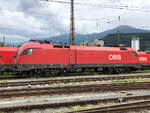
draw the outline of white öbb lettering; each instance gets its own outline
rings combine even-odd
[[[121,60],[121,55],[119,54],[111,54],[108,56],[109,60]]]
[[[147,57],[139,57],[139,61],[147,61]]]

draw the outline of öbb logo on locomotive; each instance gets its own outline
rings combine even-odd
[[[147,61],[147,57],[139,57],[139,61]]]
[[[121,55],[119,54],[109,54],[108,58],[110,58],[108,59],[112,61],[113,60],[119,60],[120,62],[121,58]]]

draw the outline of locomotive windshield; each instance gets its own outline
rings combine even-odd
[[[17,57],[19,53],[22,48],[22,46],[17,50],[16,54],[16,58]]]
[[[138,56],[136,52],[132,52],[133,57],[134,56]]]
[[[21,55],[26,55],[33,54],[33,49],[31,48],[27,48],[29,49],[24,50]]]
[[[14,64],[18,63],[17,62],[17,57],[20,52],[20,50],[21,50],[23,46],[22,46],[17,50],[16,54],[15,58],[16,57],[14,61]]]

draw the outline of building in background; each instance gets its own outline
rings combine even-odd
[[[102,40],[95,39],[95,40],[90,42],[86,41],[85,41],[81,43],[80,44],[80,45],[87,46],[94,46],[103,47],[104,45],[104,41]]]
[[[133,48],[138,51],[140,49],[139,44],[139,39],[141,38],[137,37],[134,37],[136,36],[132,37],[132,43],[131,41],[132,48]]]
[[[4,43],[2,42],[0,42],[0,46],[4,46]]]

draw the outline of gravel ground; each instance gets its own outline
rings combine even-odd
[[[134,111],[126,112],[129,113],[150,113],[150,110],[145,109],[145,110]],[[41,111],[40,113],[42,113]]]
[[[68,108],[64,107],[57,109],[50,109],[52,108],[44,109],[36,109],[29,111],[17,111],[14,113],[21,113],[19,112],[24,113],[24,112],[27,113],[63,113],[77,111],[86,109],[90,109],[102,107],[116,105],[122,104],[120,103],[100,103],[102,104],[92,105],[91,104],[84,106],[79,106],[81,105],[69,107]],[[145,109],[146,110],[140,110],[127,112],[123,112],[123,111],[119,113],[150,113],[150,111]],[[129,101],[131,102],[126,102],[128,103],[137,102],[135,101],[131,101],[133,102]],[[125,101],[123,104],[126,103]]]
[[[136,91],[127,91],[123,93],[119,92],[115,92],[93,93],[84,93],[67,95],[63,95],[45,96],[41,96],[23,97],[19,97],[5,98],[7,99],[0,98],[0,107],[11,106],[28,105],[32,104],[53,103],[60,102],[75,101],[91,99],[102,99],[120,97],[127,97],[128,95],[126,94],[133,94],[129,96],[137,96],[150,94],[150,90],[138,90]],[[22,81],[39,80],[44,80],[61,79],[79,78],[97,77],[115,76],[123,76],[140,75],[150,75],[150,73],[145,73],[147,74],[140,73],[142,74],[130,74],[112,75],[100,75],[84,76],[78,77],[80,76],[70,77],[66,77],[48,78],[32,79],[28,79],[10,80],[5,80],[7,81],[0,80],[0,82],[18,82]],[[23,112],[30,113],[62,113],[71,109],[74,109],[72,108],[61,108],[59,109],[49,109],[41,110],[23,111],[18,111],[15,113],[25,113]],[[93,84],[106,83],[106,81],[96,81],[98,82],[93,82],[73,83],[65,84],[68,85],[77,85],[81,84],[82,85],[89,84]],[[53,86],[51,87],[66,85],[62,83],[59,84],[55,84],[49,85],[48,84],[44,85],[38,85],[32,86],[33,88],[36,87],[44,87]],[[145,111],[141,111],[138,113],[150,113],[150,111],[146,110]],[[19,88],[26,88],[29,86],[19,86],[21,87],[16,87]],[[13,88],[14,87],[10,87],[6,88],[0,88],[0,90],[3,89]],[[136,113],[134,112],[128,112],[131,113]],[[107,81],[107,83],[109,82],[111,81]]]
[[[128,91],[123,93],[119,92],[113,92],[97,93],[82,93],[78,94],[64,95],[45,96],[38,96],[24,97],[10,98],[0,99],[0,107],[11,106],[27,105],[36,104],[34,103],[39,104],[50,103],[63,102],[72,101],[87,100],[87,99],[89,100],[98,99],[115,98],[123,97],[136,96],[145,95],[150,94],[150,90],[148,91],[140,90],[136,90],[138,91]],[[131,95],[128,95],[129,94]]]

